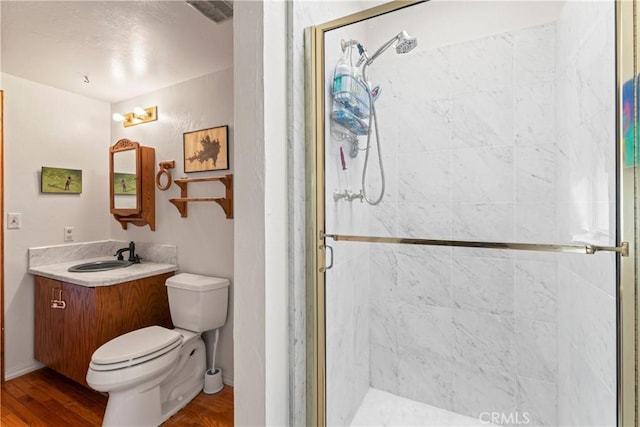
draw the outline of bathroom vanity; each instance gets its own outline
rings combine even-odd
[[[51,274],[30,270],[35,276],[34,284],[35,320],[35,358],[50,368],[87,387],[85,378],[93,352],[100,346],[113,338],[136,329],[156,325],[172,328],[165,282],[174,272],[151,273],[147,264],[145,274],[154,274],[147,277],[141,277],[117,283],[106,283],[98,278],[111,272],[91,273],[71,273],[65,278],[62,272]],[[144,264],[140,264],[114,271],[115,276],[125,277],[128,268],[135,278],[135,267]],[[91,287],[92,279],[96,285]]]

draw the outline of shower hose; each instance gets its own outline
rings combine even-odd
[[[365,83],[370,105],[369,123],[367,137],[367,144],[365,150],[365,157],[362,176],[362,191],[364,200],[371,205],[378,205],[384,196],[385,188],[385,176],[382,158],[379,133],[378,124],[374,102],[369,86],[366,82],[366,63],[362,71],[362,76]],[[368,197],[365,183],[368,166],[371,143],[371,129],[372,121],[374,125],[377,150],[380,171],[381,181],[381,187],[379,195],[375,200]]]

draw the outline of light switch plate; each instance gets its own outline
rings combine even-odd
[[[7,213],[7,228],[10,229],[20,229],[21,227],[21,214],[19,213]]]

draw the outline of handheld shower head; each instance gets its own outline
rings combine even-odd
[[[406,31],[402,30],[396,37],[398,41],[396,45],[396,53],[401,54],[407,53],[413,49],[417,46],[417,38],[409,36]]]
[[[374,61],[378,57],[391,46],[395,43],[396,45],[396,53],[401,54],[407,53],[417,46],[417,38],[409,36],[407,32],[403,30],[398,34],[382,46],[372,55],[368,59],[367,57],[365,65],[371,65]]]
[[[381,151],[380,135],[378,129],[378,121],[374,102],[380,94],[380,87],[372,87],[367,83],[367,89],[369,101],[369,108],[370,112],[368,120],[367,145],[365,149],[365,157],[362,174],[362,197],[368,204],[373,205],[379,204],[383,197],[385,192],[385,176]],[[403,30],[379,48],[373,55],[369,56],[362,45],[358,44],[359,52],[361,56],[358,62],[358,66],[364,62],[362,69],[362,77],[363,81],[367,82],[366,70],[372,63],[390,47],[395,44],[396,54],[403,54],[409,52],[417,46],[417,39],[408,35],[406,31]],[[368,198],[366,187],[366,176],[371,144],[371,138],[372,122],[374,126],[381,182],[381,187],[379,195],[375,200]]]

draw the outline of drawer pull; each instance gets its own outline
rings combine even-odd
[[[66,303],[62,298],[62,289],[60,288],[54,288],[53,290],[52,288],[51,308],[54,309],[65,309],[66,307]],[[56,291],[58,291],[57,294],[57,299],[56,296]]]

